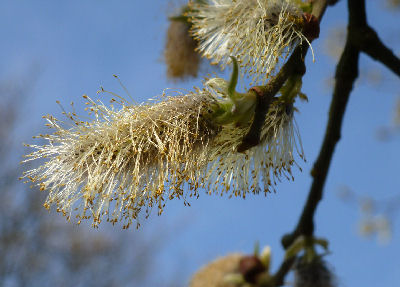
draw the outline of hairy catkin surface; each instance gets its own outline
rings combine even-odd
[[[221,124],[216,119],[215,111],[221,102],[225,103],[227,98],[224,90],[227,86],[225,82],[218,80],[221,86],[212,88],[208,85],[202,90],[198,89],[185,95],[180,93],[175,96],[164,96],[153,103],[136,105],[128,104],[122,99],[122,108],[118,110],[88,98],[88,110],[95,120],[84,121],[74,113],[66,113],[74,125],[70,127],[51,116],[47,117],[49,127],[53,130],[53,134],[38,136],[49,143],[42,145],[30,145],[35,151],[27,155],[27,160],[44,159],[44,163],[38,167],[27,172],[23,175],[45,190],[50,191],[45,206],[56,205],[58,211],[63,212],[69,220],[74,215],[79,221],[90,218],[95,226],[104,218],[112,222],[123,221],[125,228],[138,221],[140,216],[148,216],[154,206],[161,215],[167,200],[180,197],[187,204],[190,197],[198,197],[202,188],[209,194],[216,193],[245,197],[249,193],[267,193],[275,190],[274,185],[284,177],[292,179],[291,166],[297,164],[294,158],[294,152],[304,157],[297,126],[294,121],[292,109],[288,109],[287,105],[277,101],[269,108],[261,135],[261,143],[242,154],[235,150],[249,129],[251,122],[239,125],[234,122]]]
[[[279,60],[284,59],[292,52],[296,45],[304,41],[308,41],[302,32],[303,22],[301,9],[292,0],[207,0],[202,2],[192,1],[188,15],[192,25],[191,32],[199,43],[198,50],[206,57],[211,59],[213,63],[218,64],[223,68],[230,62],[230,56],[236,57],[243,71],[251,77],[252,81],[250,85],[265,84],[270,76],[279,64]]]

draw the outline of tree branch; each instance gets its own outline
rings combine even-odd
[[[349,31],[353,44],[357,46],[361,51],[368,55],[375,60],[380,62],[394,73],[400,77],[400,59],[387,47],[383,43],[380,39],[375,30],[368,26],[362,27],[355,27]]]
[[[348,37],[346,45],[337,67],[336,76],[336,82],[334,90],[329,114],[329,118],[323,143],[318,157],[311,172],[314,179],[305,205],[302,214],[294,232],[283,237],[282,243],[285,248],[291,245],[298,236],[303,235],[309,236],[313,235],[314,229],[314,216],[318,203],[322,199],[323,189],[331,161],[337,142],[340,140],[342,124],[345,110],[355,80],[358,76],[358,65],[359,51],[351,42]]]
[[[375,60],[380,62],[400,77],[400,59],[394,55],[394,53],[387,47],[383,43],[374,29],[368,25],[365,6],[365,0],[349,0],[349,29],[348,33],[353,44],[360,50],[368,55]]]
[[[282,243],[285,249],[291,245],[299,235],[312,236],[314,231],[314,215],[319,202],[322,198],[324,186],[331,161],[336,145],[340,139],[343,119],[348,100],[353,87],[354,82],[358,76],[358,63],[360,50],[353,44],[350,33],[348,33],[345,48],[338,63],[335,77],[336,81],[329,113],[329,118],[323,143],[318,157],[311,172],[313,179],[312,185],[305,205],[297,226],[292,233],[285,235],[282,239]],[[360,6],[353,4],[356,2],[363,2],[359,0],[348,0],[349,13],[349,29],[353,28],[350,25],[357,25],[364,22],[363,13],[359,11]]]
[[[324,187],[335,148],[341,137],[341,132],[345,110],[355,81],[358,76],[359,57],[360,52],[364,52],[374,59],[380,62],[390,69],[396,74],[400,76],[400,59],[396,57],[390,49],[385,46],[379,38],[376,32],[368,25],[367,21],[365,5],[365,0],[348,0],[349,20],[348,28],[349,32],[347,36],[345,47],[337,66],[335,77],[335,84],[329,113],[329,117],[323,142],[319,155],[313,166],[311,173],[313,180],[306,202],[299,220],[293,232],[282,237],[282,244],[286,250],[295,241],[298,236],[312,236],[314,232],[314,217],[318,204],[322,199]],[[265,284],[260,286],[266,287],[275,286],[280,286],[284,283],[284,279],[286,275],[295,261],[295,257],[283,261],[280,267],[270,281]],[[322,17],[326,8],[327,4],[337,2],[328,0],[322,1],[315,0],[314,6],[318,20]]]
[[[368,25],[367,22],[366,12],[365,5],[365,0],[348,0],[348,2],[349,20],[348,18],[349,23],[348,25],[349,29],[356,27],[364,27]]]

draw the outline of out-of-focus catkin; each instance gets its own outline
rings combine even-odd
[[[238,253],[234,253],[223,257],[218,258],[203,267],[193,275],[189,284],[189,287],[237,287],[238,285],[229,282],[226,278],[228,275],[233,273],[238,272],[240,260],[244,256]]]
[[[313,258],[311,262],[307,262],[303,256],[295,263],[294,272],[294,287],[337,287],[336,280],[334,275],[329,268],[326,263],[322,258],[317,256]]]
[[[188,77],[195,77],[197,76],[201,61],[200,54],[195,51],[198,42],[189,35],[189,25],[183,21],[171,20],[168,28],[165,48],[164,52],[164,56],[167,67],[167,76],[172,79],[182,79]]]

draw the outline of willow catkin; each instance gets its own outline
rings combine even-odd
[[[200,188],[209,193],[227,193],[231,196],[245,196],[249,193],[267,192],[275,190],[274,185],[283,177],[292,178],[291,167],[296,164],[294,153],[304,156],[297,127],[293,117],[293,108],[289,105],[276,101],[271,105],[262,129],[260,144],[240,154],[236,149],[249,129],[255,103],[254,98],[244,95],[241,103],[249,109],[238,109],[250,114],[249,120],[240,123],[228,118],[237,119],[232,113],[227,95],[227,82],[221,79],[210,79],[203,88],[190,93],[171,96],[164,95],[156,101],[137,105],[129,104],[123,99],[119,110],[87,97],[87,109],[93,118],[87,122],[73,113],[66,114],[74,126],[61,122],[52,116],[45,117],[54,133],[38,136],[48,143],[41,145],[27,145],[35,150],[26,156],[26,161],[43,159],[45,163],[24,173],[24,177],[50,193],[44,205],[49,208],[53,204],[69,219],[74,215],[79,222],[83,219],[91,219],[94,226],[98,225],[104,217],[114,223],[122,220],[125,228],[137,222],[141,215],[148,216],[154,206],[161,215],[167,199],[180,198],[187,204],[190,197],[198,197]],[[222,122],[220,113],[226,113]]]
[[[308,40],[302,32],[305,22],[300,8],[294,1],[286,0],[208,0],[204,1],[190,1],[188,16],[192,24],[191,32],[199,43],[198,50],[215,64],[219,64],[224,68],[230,61],[231,56],[236,57],[241,66],[252,78],[252,84],[264,84],[275,70],[280,58],[286,58],[298,44]]]

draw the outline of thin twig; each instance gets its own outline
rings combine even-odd
[[[375,31],[375,30],[368,26],[364,27],[355,27],[349,31],[353,44],[357,46],[361,51],[368,55],[375,60],[380,62],[394,73],[400,77],[400,58],[396,57],[392,50],[385,46]]]
[[[338,63],[335,77],[336,81],[329,113],[329,118],[323,143],[318,157],[311,172],[313,179],[312,185],[305,205],[297,226],[291,234],[285,235],[282,239],[282,243],[285,249],[291,245],[297,237],[301,235],[312,236],[314,231],[314,215],[319,202],[322,198],[324,186],[333,154],[336,146],[341,136],[341,131],[344,114],[349,97],[353,87],[354,82],[358,76],[358,63],[360,50],[352,43],[350,32],[347,37],[345,48]],[[356,23],[351,18],[354,13],[359,14],[363,12],[353,10],[361,8],[354,4],[352,0],[349,0],[349,23]],[[360,22],[364,21],[361,17]]]
[[[290,270],[295,262],[297,258],[296,257],[292,257],[284,260],[278,270],[275,274],[273,278],[273,282],[274,286],[281,286],[285,284],[284,280],[286,276],[286,275]]]
[[[349,3],[349,14],[350,18],[348,35],[351,41],[360,50],[368,55],[372,58],[380,62],[400,77],[400,58],[396,57],[392,50],[385,46],[374,29],[368,25],[367,16],[366,18],[365,0],[351,0]]]
[[[354,82],[358,75],[358,65],[359,51],[347,38],[347,42],[337,67],[336,76],[336,82],[330,109],[329,118],[323,143],[318,157],[315,163],[311,173],[313,177],[313,182],[305,205],[300,219],[294,232],[289,235],[283,236],[282,243],[285,248],[291,245],[298,236],[303,235],[309,236],[313,235],[314,229],[314,216],[318,203],[322,199],[323,189],[333,154],[337,143],[340,139],[341,135],[341,131],[344,114],[351,90],[352,90]]]

